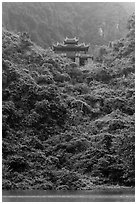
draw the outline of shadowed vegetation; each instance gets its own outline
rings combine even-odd
[[[60,190],[91,189],[97,185],[112,185],[134,186],[135,181],[134,172],[135,118],[135,94],[134,87],[135,67],[134,44],[135,46],[134,25],[134,15],[129,20],[128,25],[129,31],[126,37],[115,42],[112,47],[106,47],[106,52],[101,55],[101,59],[94,62],[83,67],[79,67],[68,59],[63,59],[49,50],[45,50],[32,42],[27,33],[15,34],[3,29],[3,50],[2,54],[3,76],[2,80],[3,88],[2,92],[3,102],[2,106],[3,116],[3,138],[2,142],[3,160],[3,189],[31,189]]]

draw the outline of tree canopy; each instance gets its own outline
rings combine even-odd
[[[114,42],[112,47],[106,47],[106,53],[102,56],[102,61],[97,60],[82,67],[75,66],[69,59],[62,58],[51,51],[43,49],[31,41],[27,33],[13,33],[3,29],[3,50],[2,55],[3,75],[2,79],[3,87],[2,93],[3,101],[2,105],[3,117],[3,137],[2,141],[3,163],[3,189],[60,189],[74,190],[77,189],[84,190],[91,189],[97,185],[111,185],[134,186],[135,182],[135,162],[134,158],[135,134],[135,98],[134,79],[135,75],[134,16],[132,16],[128,23],[129,32],[126,37]]]

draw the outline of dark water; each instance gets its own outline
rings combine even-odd
[[[135,191],[130,189],[131,190],[125,189],[126,190],[114,189],[108,189],[106,190],[98,190],[78,191],[3,191],[2,201],[5,202],[135,202]]]

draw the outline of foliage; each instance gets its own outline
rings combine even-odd
[[[92,46],[106,44],[110,41],[123,37],[126,31],[126,24],[128,17],[134,10],[134,3],[124,2],[103,2],[99,4],[96,2],[66,2],[62,3],[50,2],[33,2],[29,3],[21,2],[3,2],[2,7],[3,20],[2,24],[6,29],[19,32],[23,32],[25,31],[29,32],[32,40],[36,43],[45,48],[45,47],[52,46],[53,42],[59,42],[68,35],[70,37],[78,35],[82,41],[90,42]],[[99,29],[103,30],[103,35],[100,35]]]
[[[120,46],[121,41],[115,42],[115,47],[119,47],[119,50],[112,47],[111,52],[107,53],[103,63],[95,62],[89,64],[82,68],[75,65],[67,59],[63,59],[49,50],[45,50],[34,44],[26,35],[20,34],[16,34],[3,30],[3,102],[2,106],[3,112],[3,139],[2,143],[3,153],[3,189],[30,189],[61,190],[92,189],[95,185],[110,184],[117,185],[134,186],[135,182],[134,178],[135,168],[134,164],[135,134],[135,102],[134,79],[135,75],[134,70],[134,52],[132,26],[130,26],[129,33]]]

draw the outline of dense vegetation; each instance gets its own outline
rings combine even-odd
[[[134,101],[135,97],[134,88],[135,66],[134,45],[135,47],[135,23],[133,15],[128,22],[129,31],[126,38],[113,42],[109,47],[101,47],[95,61],[83,67],[78,67],[76,63],[72,62],[68,59],[63,59],[49,50],[45,50],[32,42],[27,33],[21,33],[15,34],[3,29],[3,76],[2,80],[3,86],[3,138],[2,142],[3,162],[3,189],[67,189],[71,190],[78,189],[91,189],[95,186],[100,185],[111,185],[134,186],[134,174],[135,114],[135,110]]]
[[[32,41],[45,48],[52,45],[53,42],[62,41],[66,36],[71,37],[77,36],[81,39],[79,40],[87,43],[91,43],[91,46],[106,44],[112,40],[118,39],[124,36],[127,31],[126,27],[126,23],[129,16],[134,10],[134,3],[122,2],[86,2],[43,2],[30,2],[3,2],[2,9],[2,15],[3,25],[6,29],[19,32],[27,31],[30,35]]]

